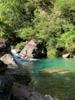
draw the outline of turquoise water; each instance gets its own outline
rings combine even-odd
[[[62,68],[66,70],[73,71],[75,71],[75,59],[67,59],[59,58],[56,58],[52,59],[42,59],[36,62],[34,65],[33,71],[36,73],[42,70],[42,69],[53,68]]]

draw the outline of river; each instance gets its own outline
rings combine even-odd
[[[34,64],[33,70],[36,74],[37,73],[42,70],[45,69],[49,69],[47,68],[51,69],[49,68],[53,69],[51,68],[58,69],[63,68],[65,70],[71,71],[75,71],[75,59],[70,59],[56,58],[51,59],[53,58],[49,59],[41,59]]]

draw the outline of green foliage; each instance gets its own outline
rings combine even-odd
[[[15,37],[15,33],[13,29],[12,31],[12,28],[7,24],[3,22],[0,22],[0,37],[6,38],[6,39],[10,41],[14,41]]]
[[[18,49],[22,50],[24,47],[25,46],[25,42],[20,42],[22,43],[18,43],[15,47],[17,49]]]
[[[46,41],[47,45],[48,52],[52,52],[51,50],[53,49],[53,55],[56,55],[56,46],[61,44],[61,48],[63,46],[65,46],[66,49],[70,51],[74,51],[74,35],[71,34],[74,34],[75,20],[75,0],[41,0],[0,0],[0,37],[6,38],[7,40],[13,42],[13,44],[18,37],[22,39],[23,40],[25,40],[33,38],[44,40]],[[66,37],[67,34],[67,39]],[[70,44],[69,42],[70,40]],[[52,53],[48,53],[50,54]]]
[[[3,37],[5,33],[2,31],[0,31],[0,37]]]
[[[74,30],[69,30],[71,31],[64,33],[64,34],[60,36],[62,37],[58,40],[61,40],[59,42],[63,45],[64,45],[67,50],[71,52],[75,51],[75,30],[73,29]]]
[[[52,48],[48,50],[47,55],[50,59],[51,58],[57,57],[57,53],[56,49]]]
[[[21,28],[18,33],[18,36],[25,40],[27,37],[27,39],[32,38],[33,35],[34,37],[34,32],[32,28],[33,27],[27,27],[25,28]]]
[[[52,12],[52,7],[53,9],[55,0],[40,0],[39,4],[42,9],[43,10],[47,12]]]
[[[65,4],[64,7],[63,5],[61,9],[63,17],[70,22],[75,25],[75,6],[75,2],[73,2],[74,4]]]

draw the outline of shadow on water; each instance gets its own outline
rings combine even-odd
[[[49,94],[54,97],[54,100],[75,100],[75,72],[71,72],[60,74],[61,73],[57,73],[53,72],[55,73],[42,72],[41,74],[41,71],[37,77],[34,77],[33,82],[33,88],[37,91],[42,93],[43,94]]]

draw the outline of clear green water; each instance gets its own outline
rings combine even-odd
[[[52,68],[62,68],[66,70],[73,71],[75,71],[75,59],[67,59],[59,58],[55,58],[53,59],[44,59],[40,60],[34,64],[34,69],[33,69],[35,73],[36,73],[43,69]]]
[[[44,59],[39,61],[35,63],[34,70],[34,84],[33,86],[35,90],[42,93],[43,94],[49,94],[53,96],[54,100],[75,100],[75,59],[66,59],[60,58],[56,58],[54,59]],[[47,69],[48,70],[44,70],[43,72],[43,69]],[[39,72],[41,69],[42,71],[39,73]],[[46,71],[46,74],[45,72]]]

